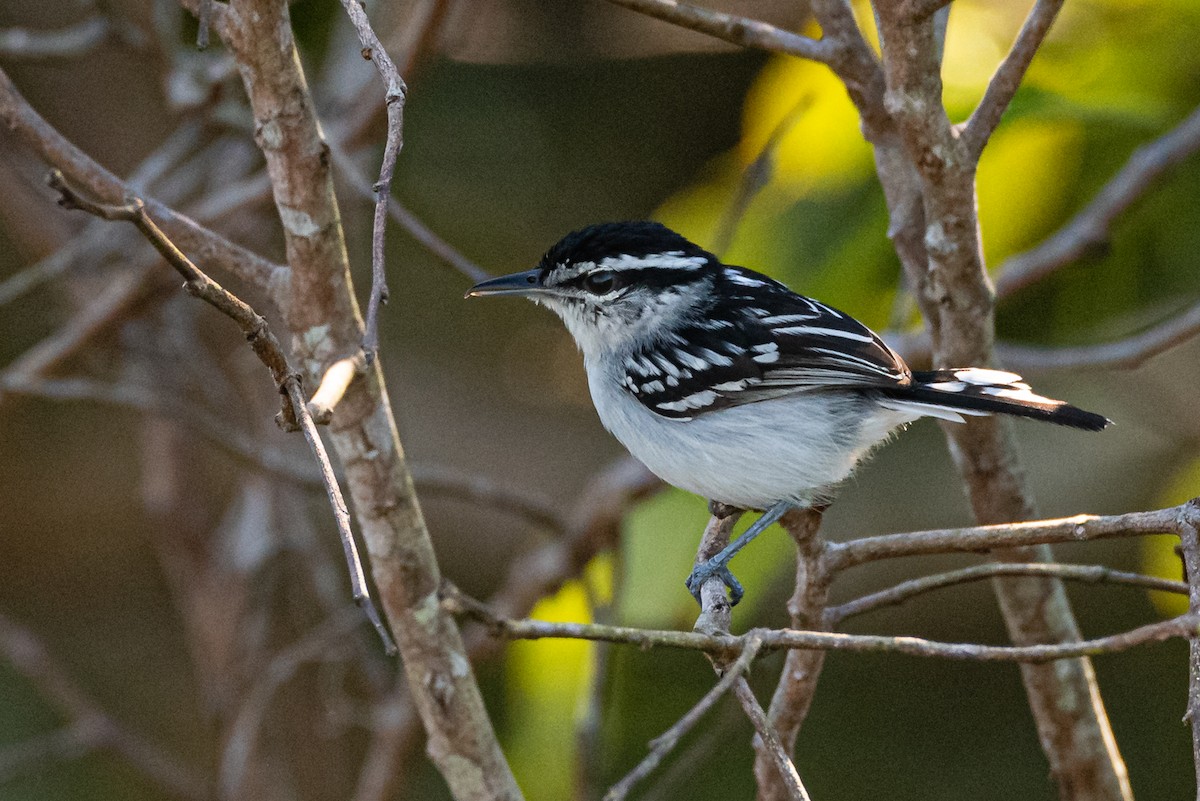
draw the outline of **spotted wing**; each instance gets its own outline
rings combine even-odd
[[[721,298],[700,317],[655,343],[627,356],[624,377],[625,388],[650,410],[668,418],[687,419],[706,412],[800,392],[834,388],[897,388],[911,382],[911,374],[902,359],[865,326],[840,311],[794,293],[781,284],[750,270],[726,267],[714,297]]]

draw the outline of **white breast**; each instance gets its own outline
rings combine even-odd
[[[856,463],[900,425],[917,418],[916,414],[883,410],[871,401],[853,393],[800,393],[705,413],[690,420],[675,420],[654,414],[620,386],[619,377],[603,375],[595,362],[586,360],[592,397],[602,423],[632,454],[667,483],[710,499],[744,508],[763,509],[783,499],[804,505],[826,498],[831,489],[851,473]]]

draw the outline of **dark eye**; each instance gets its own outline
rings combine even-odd
[[[618,287],[618,281],[617,277],[612,271],[602,270],[588,274],[583,280],[582,286],[587,291],[593,294],[600,295],[608,294]]]

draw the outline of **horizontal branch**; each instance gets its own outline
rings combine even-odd
[[[999,646],[964,643],[944,643],[916,637],[848,634],[829,632],[754,629],[740,636],[679,631],[650,630],[608,625],[530,620],[491,619],[486,622],[494,635],[514,639],[574,639],[634,645],[642,649],[665,647],[699,651],[727,657],[740,653],[750,635],[761,638],[763,651],[794,649],[905,654],[911,656],[965,661],[1039,663],[1119,652],[1138,646],[1174,638],[1192,638],[1200,636],[1200,615],[1188,614],[1109,636],[1073,642],[1025,646]],[[479,609],[463,607],[448,599],[443,602],[454,612],[479,617]]]
[[[1109,583],[1186,595],[1188,588],[1186,582],[1116,570],[1100,565],[1079,565],[1052,563],[988,563],[906,581],[894,586],[827,609],[825,615],[826,624],[832,628],[848,618],[874,611],[887,606],[899,605],[915,597],[935,590],[999,576],[1039,576],[1093,583]]]
[[[1060,519],[873,536],[828,545],[826,558],[831,569],[841,570],[868,562],[910,556],[953,553],[984,552],[995,549],[1058,543],[1081,542],[1116,537],[1179,532],[1182,515],[1193,518],[1200,513],[1200,498],[1177,507],[1110,516],[1079,515]]]

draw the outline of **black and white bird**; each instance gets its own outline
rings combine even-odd
[[[1110,423],[1105,417],[1035,393],[1014,373],[975,367],[914,372],[881,338],[846,313],[798,294],[761,273],[728,264],[658,222],[621,222],[594,225],[571,233],[552,247],[535,269],[478,283],[466,296],[522,295],[548,307],[562,319],[583,354],[592,399],[602,424],[638,459],[667,483],[729,506],[766,512],[744,535],[688,577],[693,594],[709,576],[721,576],[736,604],[742,590],[726,566],[732,555],[789,509],[824,502],[862,459],[896,430],[923,416],[963,423],[965,417],[1007,414],[1096,431]]]

